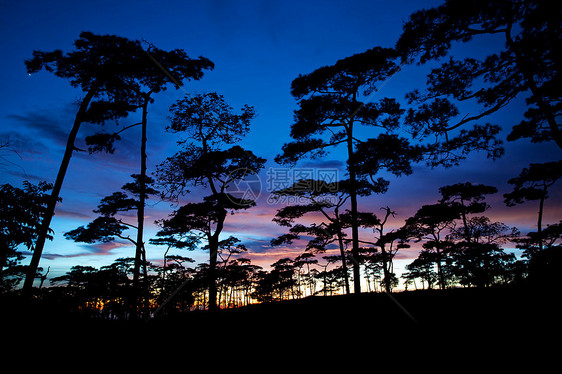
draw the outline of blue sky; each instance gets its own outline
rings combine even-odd
[[[0,183],[11,183],[20,186],[23,179],[54,181],[76,108],[74,103],[83,95],[63,80],[45,72],[28,76],[23,61],[30,58],[33,50],[69,49],[82,30],[101,34],[114,34],[134,39],[144,39],[163,49],[183,48],[191,57],[204,56],[215,62],[215,68],[200,80],[183,86],[189,93],[218,92],[237,110],[245,103],[254,106],[258,115],[242,145],[269,160],[265,168],[278,167],[272,160],[287,140],[296,104],[290,93],[290,83],[297,76],[375,46],[392,47],[401,32],[402,24],[412,12],[420,8],[438,5],[440,1],[81,1],[23,1],[5,0],[0,5],[0,44],[3,56],[0,62],[0,138],[9,138],[19,154],[5,153],[0,169]],[[119,257],[133,256],[133,249],[120,241],[109,245],[81,245],[65,240],[62,233],[87,223],[95,216],[92,212],[101,198],[118,190],[139,167],[137,144],[140,134],[133,129],[118,145],[114,155],[89,155],[77,152],[73,157],[61,194],[63,201],[57,209],[53,225],[56,234],[55,241],[47,243],[40,267],[51,266],[52,275],[59,275],[74,264],[101,267]],[[523,233],[534,227],[537,208],[531,203],[515,208],[505,208],[501,194],[508,191],[507,181],[531,162],[551,161],[560,158],[560,151],[550,144],[533,145],[521,141],[507,144],[505,157],[493,163],[477,153],[457,168],[431,170],[422,165],[416,166],[413,176],[392,179],[389,193],[362,201],[362,206],[375,210],[388,205],[398,212],[394,224],[399,225],[420,206],[437,201],[439,186],[467,181],[495,185],[501,192],[489,199],[491,218],[519,227]],[[269,239],[284,232],[270,220],[278,207],[265,203],[267,191],[263,192],[257,207],[231,219],[226,227],[248,244],[261,266],[281,256],[298,254],[299,248],[270,249]],[[149,110],[148,171],[174,152],[176,138],[164,132],[169,105],[184,95],[184,91],[171,89],[157,95]],[[423,86],[428,67],[405,67],[378,94],[402,100],[410,89]],[[519,121],[524,110],[524,98],[520,98],[486,120],[508,128]],[[147,210],[147,239],[155,233],[154,220],[163,218],[172,210],[168,202],[155,202]],[[484,38],[456,49],[457,56],[484,54],[500,41]],[[559,185],[551,192],[545,214],[545,223],[554,223],[562,205],[562,193]],[[304,161],[300,166],[324,167],[342,164],[337,149],[321,161]],[[85,124],[80,132],[78,146],[83,145],[83,138],[99,129]],[[148,259],[155,261],[161,258],[163,249],[148,247]],[[199,262],[206,261],[206,253],[187,253]],[[402,261],[410,261],[416,254],[412,251],[402,254]],[[369,130],[362,130],[361,136],[369,137]],[[259,174],[265,186],[265,171]]]

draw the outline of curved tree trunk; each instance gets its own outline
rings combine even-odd
[[[23,288],[23,295],[30,296],[39,263],[50,228],[50,225],[55,212],[56,205],[58,201],[63,182],[75,147],[75,141],[79,130],[91,100],[94,96],[97,90],[95,86],[92,86],[82,101],[75,117],[74,123],[68,137],[65,151],[47,206],[42,222],[29,267],[28,268]]]

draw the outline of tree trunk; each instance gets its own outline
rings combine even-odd
[[[347,265],[347,261],[343,239],[340,227],[338,226],[338,233],[337,233],[341,259],[342,263],[342,270],[344,278],[346,294],[350,294],[349,276],[348,274]]]
[[[7,261],[8,252],[9,250],[8,246],[5,242],[1,241],[0,242],[0,281],[2,280],[3,274],[3,269]]]
[[[361,293],[360,259],[359,246],[358,215],[358,208],[356,188],[356,177],[355,168],[353,164],[354,153],[353,144],[353,134],[352,123],[347,128],[347,135],[348,161],[348,166],[350,185],[351,218],[352,238],[352,255],[353,265],[354,287],[354,293],[358,294]]]
[[[506,43],[509,49],[512,51],[516,58],[516,63],[520,70],[525,80],[527,86],[537,101],[536,104],[546,119],[551,133],[552,138],[558,147],[562,149],[562,134],[558,126],[553,108],[549,103],[545,101],[532,74],[527,67],[529,64],[523,54],[515,44],[511,36],[512,22],[510,22],[506,30]]]
[[[461,204],[462,208],[461,215],[464,227],[464,229],[465,239],[467,243],[471,242],[471,236],[467,222],[466,211],[467,210],[464,204],[464,202],[461,198]]]
[[[382,259],[383,263],[384,283],[385,290],[387,293],[391,293],[391,289],[390,280],[391,282],[389,268],[387,258],[387,254],[385,248],[385,244],[382,244],[381,247]]]
[[[216,272],[217,261],[218,253],[218,237],[212,235],[209,241],[210,258],[209,265],[209,272],[208,277],[209,285],[208,310],[213,311],[218,310],[217,297]]]
[[[142,108],[142,115],[141,146],[140,155],[141,161],[139,183],[139,198],[137,210],[137,234],[135,258],[133,277],[133,287],[137,295],[140,295],[140,270],[141,264],[146,257],[143,256],[144,248],[143,236],[144,226],[144,212],[146,196],[146,181],[147,159],[146,151],[147,133],[147,114],[148,98],[145,98]],[[144,266],[144,271],[146,274],[146,263]]]
[[[39,263],[49,231],[51,222],[54,215],[62,186],[69,164],[70,160],[75,149],[75,141],[82,122],[91,100],[97,91],[97,87],[93,85],[82,100],[71,130],[68,137],[64,155],[47,205],[40,228],[30,264],[28,268],[23,288],[23,295],[30,296]]]
[[[437,265],[438,275],[440,286],[441,289],[445,289],[445,285],[443,273],[442,269],[441,258],[441,253],[438,248],[436,248],[437,258]]]
[[[209,272],[209,310],[214,311],[219,309],[217,302],[217,275],[216,273],[218,253],[219,248],[218,247],[220,234],[224,226],[224,221],[226,217],[227,212],[223,209],[220,215],[217,220],[217,225],[215,231],[212,235],[208,234],[208,241],[210,253]]]
[[[543,247],[542,228],[542,220],[544,208],[544,203],[546,195],[546,190],[547,188],[545,184],[543,191],[543,193],[540,199],[539,209],[538,216],[537,229],[538,239],[538,243],[539,251],[542,251]]]

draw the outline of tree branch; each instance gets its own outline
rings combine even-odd
[[[544,115],[550,129],[552,138],[559,147],[562,148],[562,133],[556,120],[551,105],[545,101],[543,97],[539,92],[539,90],[532,74],[525,67],[525,59],[523,55],[512,39],[511,32],[513,22],[510,21],[505,31],[506,39],[506,43],[508,47],[514,54],[516,58],[516,63],[521,71],[529,89],[536,100],[537,105]]]
[[[469,27],[465,27],[464,30],[468,32],[472,35],[491,34],[502,33],[507,31],[507,28],[503,29],[474,29]]]
[[[120,219],[117,222],[126,226],[128,226],[135,229],[138,229],[138,227],[136,226],[125,222]]]
[[[142,125],[142,122],[138,123],[136,123],[125,127],[117,132],[114,133],[114,135],[117,135],[133,127],[137,126]]]
[[[441,131],[446,132],[451,131],[471,121],[477,120],[481,118],[497,111],[508,104],[510,100],[516,96],[513,94],[510,95],[506,96],[501,100],[494,106],[487,110],[480,113],[480,114],[470,117],[465,116],[460,122]]]
[[[136,246],[137,242],[130,238],[130,236],[125,237],[119,234],[116,234],[114,235],[121,239],[130,241],[130,242]]]

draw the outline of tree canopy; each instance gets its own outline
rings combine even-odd
[[[504,43],[494,52],[482,59],[471,57],[460,59],[451,56],[429,74],[425,92],[415,91],[410,95],[411,102],[424,103],[420,112],[430,115],[429,108],[438,115],[445,113],[448,121],[437,127],[430,121],[428,127],[418,122],[416,132],[446,134],[450,131],[472,122],[478,121],[506,106],[516,97],[525,93],[527,106],[524,119],[512,128],[507,140],[527,138],[534,142],[553,141],[562,149],[562,138],[559,120],[561,107],[560,98],[560,49],[561,43],[560,22],[560,9],[557,3],[546,1],[522,1],[447,0],[440,6],[414,12],[405,23],[396,47],[404,62],[424,64],[432,60],[441,61],[450,54],[454,43],[467,43],[480,38],[502,37]],[[468,114],[457,121],[449,123],[459,113],[450,98],[460,102],[473,100],[483,108],[479,114]],[[498,133],[497,125],[477,125],[473,128],[480,130],[480,136],[493,137]]]
[[[170,105],[167,119],[154,104],[159,93],[200,78],[215,65],[205,57],[191,58],[183,49],[161,49],[147,41],[83,31],[70,51],[37,51],[24,63],[29,74],[45,71],[65,80],[80,97],[54,184],[23,182],[23,188],[0,184],[0,296],[19,294],[17,286],[27,273],[21,294],[29,307],[48,299],[74,313],[108,319],[138,319],[202,309],[210,310],[332,294],[359,294],[365,290],[383,293],[411,319],[415,319],[392,294],[400,283],[396,271],[404,268],[403,285],[441,289],[416,295],[449,294],[448,288],[475,287],[479,296],[492,287],[516,290],[556,285],[561,262],[562,221],[543,222],[546,202],[557,194],[553,187],[562,176],[562,162],[551,154],[531,155],[518,175],[506,181],[510,186],[507,192],[498,175],[487,179],[468,172],[461,181],[430,177],[439,191],[432,203],[414,182],[402,184],[397,204],[384,194],[393,188],[394,178],[406,178],[424,168],[460,166],[473,152],[482,151],[491,161],[504,156],[504,141],[526,140],[524,147],[547,142],[562,149],[560,121],[560,4],[538,0],[444,0],[441,5],[412,13],[403,24],[402,32],[392,48],[376,46],[294,75],[290,89],[295,105],[284,142],[273,161],[288,168],[271,168],[266,175],[292,175],[292,181],[266,190],[246,186],[251,176],[260,179],[267,160],[252,151],[250,133],[259,112],[250,104],[231,106],[221,93],[200,91],[186,94]],[[73,254],[43,253],[46,240],[53,238],[51,224],[72,155],[84,151],[75,147],[83,124],[89,127],[85,140],[90,154],[101,152],[122,156],[118,141],[125,140],[129,158],[117,168],[107,167],[107,183],[114,183],[132,160],[139,160],[139,169],[126,172],[131,177],[119,190],[104,197],[87,184],[88,194],[101,198],[90,219],[77,224],[63,235],[85,249],[89,244],[125,251],[135,247],[134,256],[117,258],[112,264],[97,268],[80,262],[51,277],[49,287],[42,288],[51,269],[38,268],[40,259],[85,257]],[[529,201],[539,202],[538,221],[523,236],[513,224],[523,222],[519,214],[501,216],[490,211],[501,188],[505,205],[526,213],[519,205]],[[384,97],[381,89],[407,65],[414,71],[424,70],[425,84],[418,88],[405,81],[405,97]],[[156,158],[150,151],[149,136],[162,129]],[[499,114],[515,102],[522,104],[503,123]],[[201,251],[207,258],[197,265],[184,251]],[[462,47],[483,40],[485,46],[468,55]],[[357,332],[359,313],[352,309],[346,311]],[[371,296],[341,296],[355,304]],[[148,223],[151,218],[158,231],[148,239]],[[253,141],[271,141],[260,129]],[[388,323],[387,315],[369,319],[376,324]],[[254,260],[271,262],[269,268],[252,264]],[[32,255],[29,266],[20,265],[26,255]],[[522,153],[508,161],[520,160],[528,156]],[[152,211],[150,201],[163,204]],[[38,288],[30,292],[36,279],[41,281]],[[216,313],[205,313],[217,324]],[[336,172],[323,179],[325,171]],[[271,220],[279,225],[270,230]]]

